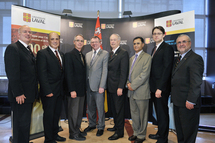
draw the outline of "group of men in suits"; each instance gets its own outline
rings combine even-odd
[[[188,35],[179,35],[176,41],[177,48],[181,55],[174,65],[173,62],[174,55],[173,48],[164,42],[165,32],[164,27],[158,26],[153,28],[152,33],[156,46],[153,50],[151,56],[143,51],[144,41],[143,37],[135,37],[133,40],[133,47],[136,54],[129,59],[128,52],[119,46],[121,38],[117,33],[110,36],[110,45],[112,49],[110,53],[100,48],[101,42],[98,36],[93,36],[90,43],[93,50],[86,54],[86,59],[81,51],[84,45],[84,36],[79,34],[75,36],[73,42],[75,47],[72,51],[65,54],[59,51],[59,35],[53,31],[48,35],[49,46],[37,52],[37,61],[28,45],[32,36],[30,27],[24,25],[19,28],[18,33],[19,40],[15,43],[8,46],[5,52],[5,67],[7,76],[9,81],[8,94],[13,113],[13,143],[28,143],[29,139],[32,105],[35,100],[38,96],[38,80],[40,85],[40,95],[44,109],[43,121],[45,137],[45,143],[56,143],[56,141],[65,141],[66,139],[58,135],[58,124],[60,116],[62,102],[63,88],[63,81],[66,80],[68,91],[68,108],[69,138],[80,141],[86,140],[87,132],[97,128],[96,136],[102,136],[105,126],[104,101],[104,91],[107,89],[114,120],[114,127],[106,129],[109,131],[114,131],[114,134],[107,139],[112,140],[116,140],[124,136],[124,106],[126,94],[125,90],[128,90],[132,121],[134,133],[127,139],[136,143],[142,143],[146,138],[146,133],[148,118],[149,99],[151,98],[154,103],[158,122],[158,130],[156,134],[150,134],[148,138],[157,139],[157,143],[168,143],[169,120],[167,101],[171,91],[172,99],[174,106],[174,112],[177,136],[180,143],[194,142],[197,134],[198,128],[200,108],[200,88],[204,67],[202,58],[191,50],[191,41]],[[87,110],[89,121],[89,126],[82,132],[80,128],[83,114],[85,98],[87,92]],[[98,112],[98,125],[96,125],[96,108]]]

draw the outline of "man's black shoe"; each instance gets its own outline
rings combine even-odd
[[[116,131],[116,128],[114,127],[112,128],[108,128],[107,131]]]
[[[136,143],[143,143],[141,142],[145,141],[145,137],[144,139],[140,139],[138,138],[133,142]]]
[[[70,139],[73,139],[78,141],[82,141],[86,140],[86,137],[85,137],[80,134],[76,135],[78,136],[69,136]]]
[[[123,135],[119,135],[115,133],[116,134],[114,134],[107,139],[109,140],[116,140],[123,137]]]
[[[81,130],[80,133],[82,136],[86,136],[88,134],[84,131],[82,132]]]
[[[67,140],[65,139],[67,138],[62,137],[58,135],[57,136],[55,140],[58,141],[62,142]]]
[[[103,135],[104,130],[100,129],[99,128],[96,134],[96,136],[100,136]]]
[[[133,141],[137,139],[137,138],[138,137],[133,135],[128,138],[129,141]]]
[[[88,126],[88,127],[84,129],[84,132],[88,132],[96,128],[97,127],[92,127]]]
[[[151,139],[157,139],[161,137],[157,134],[150,134],[149,137]]]

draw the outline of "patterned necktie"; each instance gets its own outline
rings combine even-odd
[[[93,61],[96,56],[96,51],[94,51],[94,53],[90,63],[90,65],[92,65]]]
[[[79,53],[81,57],[81,60],[84,66],[84,62],[83,57],[81,53],[82,52]]]
[[[28,49],[30,54],[34,57],[32,50],[31,51],[30,46],[27,46],[27,50]]]
[[[112,58],[114,54],[113,50],[112,52],[111,50],[110,58]]]
[[[62,70],[62,65],[58,54],[57,50],[55,50],[56,56],[59,62],[59,63]]]
[[[175,64],[174,69],[175,70],[180,62],[181,58],[181,56],[179,56]]]
[[[129,75],[129,80],[131,83],[130,75],[131,77],[131,73],[133,69],[133,67],[135,63],[138,56],[138,54],[135,54],[135,57],[132,64]]]

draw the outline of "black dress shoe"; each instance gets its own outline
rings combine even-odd
[[[116,131],[116,128],[114,127],[112,128],[108,128],[107,131]]]
[[[141,142],[145,141],[145,137],[144,139],[140,139],[138,138],[133,142],[136,143],[143,143]]]
[[[97,127],[93,127],[87,126],[89,127],[85,128],[84,132],[88,132],[96,128]]]
[[[109,140],[116,140],[123,137],[123,135],[119,135],[115,133],[116,134],[114,134],[107,139]]]
[[[128,138],[129,141],[133,141],[137,139],[137,138],[138,137],[133,135]]]
[[[82,141],[86,140],[86,137],[85,137],[80,134],[76,135],[78,136],[69,136],[70,139],[73,139],[78,141]]]
[[[104,130],[100,129],[99,128],[96,134],[96,136],[100,136],[103,135]]]
[[[62,141],[60,142],[66,141],[66,138],[62,137],[58,135],[57,134],[57,138],[54,140],[58,141]]]
[[[149,137],[151,139],[157,139],[161,137],[157,134],[150,134]]]
[[[88,134],[84,131],[82,132],[81,130],[80,133],[82,136],[86,136]]]

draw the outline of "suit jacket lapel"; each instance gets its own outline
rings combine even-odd
[[[81,59],[80,54],[80,53],[77,49],[73,48],[76,50],[75,55],[76,59],[80,62],[81,62],[81,63],[84,67],[84,64]],[[83,59],[84,61],[84,58]]]
[[[31,59],[32,59],[33,62],[35,62],[35,57],[32,57],[31,53],[30,55],[30,51],[28,51],[28,50],[21,42],[17,41],[17,42],[19,45],[22,51],[26,53],[27,56]]]
[[[156,56],[156,55],[162,48],[164,44],[164,41],[163,41],[158,48],[153,57]]]
[[[101,55],[102,51],[102,49],[100,49],[93,61],[91,65],[92,66],[99,57]]]
[[[109,62],[110,62],[115,58],[119,55],[118,54],[121,50],[120,46],[118,49],[112,57],[110,57]]]
[[[181,64],[182,66],[183,64],[187,59],[188,57],[189,59],[189,57],[193,51],[191,49],[183,58],[178,64],[176,68],[173,72],[172,75],[174,75],[176,71],[180,68]]]
[[[49,54],[55,61],[55,63],[56,61],[59,66],[59,68],[61,68],[57,57],[56,56],[50,48],[51,47],[47,47],[47,50]],[[63,61],[61,54],[60,54],[62,61]]]
[[[136,61],[135,62],[132,70],[131,73],[135,70],[134,69],[138,64],[138,63],[143,56],[144,52],[145,51],[142,51],[139,56],[138,56]],[[132,63],[130,64],[132,64],[135,57],[135,55],[132,61],[131,60]]]

